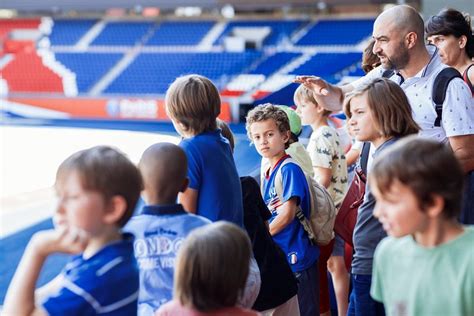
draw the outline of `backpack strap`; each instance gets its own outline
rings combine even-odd
[[[274,181],[275,191],[280,201],[284,200],[283,199],[283,190],[282,175],[281,170],[284,165],[291,163],[297,164],[290,156],[280,163],[276,173]],[[301,206],[297,206],[296,214],[295,215],[308,235],[309,240],[313,244],[315,244],[316,237],[310,225],[308,218],[304,214],[301,208]],[[310,192],[309,187],[310,183],[308,183],[308,188]],[[307,182],[308,182],[306,174],[305,176]],[[310,199],[310,200],[312,204],[312,199]]]
[[[392,69],[387,69],[389,70],[385,70],[382,74],[382,78],[388,78],[392,77],[395,73],[396,72]]]
[[[366,175],[367,173],[367,169],[368,161],[370,150],[370,142],[364,142],[361,153],[360,160],[360,166],[362,170],[362,172]]]
[[[454,68],[448,67],[442,70],[436,77],[433,85],[432,92],[432,99],[435,104],[435,110],[437,115],[436,119],[434,123],[435,126],[440,127],[441,125],[443,104],[445,100],[447,88],[451,80],[455,78],[462,78],[461,74]]]

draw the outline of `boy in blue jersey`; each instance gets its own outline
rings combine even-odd
[[[144,187],[144,198],[147,205],[139,213],[132,217],[126,229],[135,235],[134,249],[140,272],[140,292],[138,306],[138,315],[153,315],[158,308],[172,299],[175,260],[180,246],[187,235],[195,228],[211,223],[208,219],[186,212],[181,204],[176,204],[178,193],[186,190],[188,184],[187,171],[187,161],[185,153],[179,146],[169,143],[160,143],[151,146],[144,152],[139,163],[139,168],[143,177]]]
[[[229,143],[222,135],[216,124],[216,120],[221,108],[219,92],[213,83],[207,78],[197,75],[189,75],[178,78],[172,83],[167,92],[165,101],[166,111],[178,133],[184,138],[179,145],[186,153],[188,160],[188,175],[190,182],[188,189],[179,195],[179,201],[187,211],[203,216],[213,221],[226,220],[243,227],[243,212],[241,186]]]
[[[133,252],[133,237],[129,234],[122,234],[121,229],[132,215],[142,187],[141,175],[135,165],[121,153],[114,149],[104,146],[99,146],[73,154],[61,164],[57,172],[55,188],[58,196],[58,206],[54,215],[55,229],[38,232],[30,239],[7,293],[4,304],[3,315],[136,315],[139,283],[139,276]],[[54,253],[63,253],[76,254],[55,279],[35,292],[35,285],[42,267],[47,257]]]
[[[311,242],[296,216],[296,211],[299,206],[306,217],[309,217],[310,209],[310,195],[305,176],[302,170],[297,164],[289,163],[282,166],[281,174],[283,192],[281,201],[277,195],[275,188],[275,177],[283,161],[290,157],[285,151],[289,144],[290,134],[290,128],[288,118],[285,112],[272,104],[258,105],[248,113],[246,126],[249,137],[262,157],[267,158],[270,164],[269,168],[263,171],[263,181],[261,185],[265,202],[272,213],[269,230],[275,241],[282,249],[286,255],[291,268],[298,280],[298,298],[301,315],[319,315],[319,285],[317,263],[319,255],[319,248]]]

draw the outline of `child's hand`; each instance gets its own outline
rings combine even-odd
[[[316,94],[325,96],[329,94],[328,86],[327,82],[323,79],[319,77],[313,76],[309,76],[305,75],[303,76],[297,76],[294,80],[295,83],[299,83],[304,85],[306,87],[311,90]]]
[[[61,226],[55,229],[42,231],[35,234],[30,242],[35,252],[45,257],[53,253],[58,253],[77,254],[84,251],[88,242],[88,237],[84,232],[76,228]]]

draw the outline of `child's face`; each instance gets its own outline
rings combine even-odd
[[[320,117],[320,112],[319,114],[317,105],[312,103],[307,100],[302,100],[302,98],[297,98],[295,101],[297,107],[296,109],[296,113],[300,116],[302,124],[303,126],[311,125],[316,119]]]
[[[77,171],[74,171],[64,176],[64,180],[56,186],[58,201],[56,212],[54,216],[54,222],[56,226],[64,226],[74,228],[84,232],[89,236],[93,237],[101,233],[104,224],[102,219],[106,213],[107,209],[106,201],[101,193],[94,191],[85,190],[82,185],[81,179]]]
[[[280,132],[277,126],[275,121],[272,119],[268,119],[268,120],[252,123],[250,127],[250,132],[252,139],[259,154],[263,157],[271,160],[272,158],[279,157],[285,152],[285,145],[289,140],[289,131],[285,133]]]
[[[349,119],[348,124],[350,125],[349,129],[352,129],[352,132],[358,141],[367,141],[374,142],[382,137],[376,126],[376,123],[373,117],[372,112],[368,105],[367,93],[363,93],[362,95],[356,96],[352,98],[350,106],[350,112],[352,117]]]
[[[396,180],[392,182],[392,183],[389,191],[382,194],[378,190],[375,184],[372,188],[373,195],[376,199],[376,203],[374,211],[374,216],[380,221],[388,235],[395,237],[401,237],[419,232],[423,232],[425,228],[428,218],[426,214],[420,208],[417,198],[411,189],[407,186]]]

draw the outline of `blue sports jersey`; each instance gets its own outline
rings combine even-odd
[[[43,308],[51,315],[126,315],[136,315],[139,283],[139,276],[133,252],[133,236],[125,233],[123,240],[109,244],[91,257],[85,260],[81,254],[72,258],[59,275],[61,285],[56,293],[52,293],[42,304]]]
[[[303,211],[304,215],[308,217],[310,205],[310,195],[307,182],[304,174],[301,168],[297,165],[293,163],[289,163],[283,166],[281,172],[282,175],[283,201],[280,201],[276,193],[274,182],[277,171],[284,159],[281,159],[276,165],[268,177],[264,177],[263,182],[263,197],[268,207],[272,213],[270,224],[278,214],[278,208],[292,197],[296,197]],[[291,223],[273,237],[275,241],[285,253],[289,264],[293,272],[299,272],[307,269],[315,263],[319,256],[319,248],[311,243],[299,220],[295,217]]]
[[[143,207],[140,213],[132,217],[125,229],[135,235],[134,248],[135,256],[137,260],[140,272],[140,291],[138,305],[138,316],[144,316],[153,315],[158,308],[172,299],[173,284],[175,260],[179,249],[186,236],[195,228],[211,223],[209,220],[201,216],[187,213],[180,204],[175,204],[171,205],[153,205]]]
[[[243,214],[242,195],[240,181],[233,158],[231,149],[228,140],[221,136],[220,128],[214,131],[202,133],[190,138],[185,139],[181,141],[180,145],[186,153],[188,160],[188,176],[190,180],[189,187],[199,191],[197,205],[197,214],[205,217],[212,221],[225,220],[233,223],[243,228]]]

